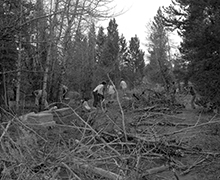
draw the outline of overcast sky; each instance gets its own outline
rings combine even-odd
[[[147,29],[146,27],[148,22],[153,19],[153,18],[156,14],[159,7],[162,6],[169,6],[170,3],[171,5],[171,0],[114,0],[117,5],[116,12],[122,10],[126,11],[121,15],[115,18],[118,25],[119,35],[123,34],[128,42],[130,38],[135,36],[136,35],[140,40],[141,48],[144,50],[146,42],[147,32],[146,33]],[[109,19],[108,21],[103,23],[102,27],[106,28],[108,25]]]

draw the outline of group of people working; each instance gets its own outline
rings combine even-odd
[[[93,98],[93,107],[96,108],[105,100],[105,96],[109,95],[110,96],[110,100],[114,100],[116,92],[115,86],[111,84],[107,85],[106,81],[103,81],[94,88],[92,92]],[[42,90],[35,90],[33,93],[35,97],[35,104],[37,107],[44,106],[44,108],[48,108],[47,96],[47,92]],[[69,90],[67,86],[63,85],[62,86],[62,94],[61,101],[70,98],[66,95],[68,95]],[[127,87],[128,87],[126,82],[123,80],[121,80],[120,83],[120,87],[123,93],[123,95],[125,95]],[[83,103],[87,109],[90,109],[86,100],[82,100]],[[44,95],[44,99],[42,101],[42,99]]]
[[[112,84],[106,85],[108,84],[104,81],[97,86],[95,88],[92,93],[93,95],[93,99],[94,99],[93,103],[93,107],[95,107],[96,108],[98,104],[99,104],[104,101],[105,98],[104,93],[105,95],[105,90],[106,92],[110,97],[111,102],[113,100],[114,100],[116,92],[115,86]],[[126,93],[126,91],[128,87],[126,82],[123,80],[121,80],[120,83],[120,88],[122,91],[124,96]]]
[[[38,107],[42,106],[41,105],[45,107],[43,108],[47,108],[49,105],[47,99],[47,92],[42,90],[43,89],[37,89],[39,90],[35,90],[33,93],[35,97],[35,105]],[[60,98],[65,99],[66,97],[66,95],[68,91],[68,87],[64,85],[62,85],[62,97]],[[44,98],[44,99],[41,98],[45,97]]]

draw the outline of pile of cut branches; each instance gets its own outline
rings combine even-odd
[[[163,92],[158,92],[152,89],[145,89],[145,90],[139,93],[132,93],[133,104],[132,105],[133,109],[137,110],[141,110],[141,109],[145,111],[146,109],[151,108],[152,111],[159,112],[170,113],[174,113],[179,110],[185,107],[183,103],[178,101],[177,98],[169,93]]]
[[[145,127],[145,131],[135,132],[128,129],[133,127],[122,122],[122,127],[118,127],[119,130],[112,132],[106,132],[105,130],[109,124],[102,128],[97,130],[89,123],[92,117],[97,119],[99,113],[106,114],[102,111],[98,112],[88,112],[82,116],[81,112],[70,108],[71,112],[59,117],[59,121],[52,127],[47,128],[43,127],[34,128],[25,124],[20,117],[13,116],[7,121],[1,124],[1,134],[0,138],[1,146],[0,150],[1,154],[0,174],[2,179],[47,179],[57,180],[60,179],[106,179],[118,180],[131,179],[145,179],[164,172],[170,172],[170,176],[178,178],[181,175],[189,173],[196,167],[215,158],[219,158],[219,154],[214,152],[206,152],[200,147],[191,147],[185,141],[176,139],[177,135],[181,136],[185,133],[205,125],[212,123],[219,123],[212,120],[207,123],[199,124],[197,123],[182,127],[180,129],[170,132],[159,133],[155,127],[162,126],[161,122],[154,122]],[[200,157],[191,164],[185,164],[184,159],[190,155],[196,155]],[[126,117],[122,116],[120,120],[125,121]],[[173,123],[172,127],[178,127],[178,125]],[[146,111],[138,111],[141,113],[146,113]],[[168,124],[163,124],[165,128]]]

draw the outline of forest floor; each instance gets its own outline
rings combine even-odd
[[[185,105],[185,108],[171,108],[157,105],[147,106],[138,103],[136,105],[133,100],[124,98],[107,104],[105,111],[99,109],[88,111],[81,107],[71,107],[71,112],[64,113],[63,115],[56,114],[56,125],[48,128],[39,128],[39,126],[27,126],[20,122],[6,123],[2,127],[0,139],[1,139],[1,150],[0,157],[2,161],[7,163],[1,163],[2,177],[7,177],[4,173],[7,171],[15,175],[10,175],[10,179],[40,179],[61,179],[100,179],[155,180],[220,180],[220,116],[217,114],[206,112],[201,108],[192,109],[189,102],[191,97],[189,95],[179,96],[178,100]],[[45,168],[42,174],[34,173],[28,167],[35,167],[45,161]],[[14,145],[16,145],[19,153],[15,153]],[[24,169],[17,170],[22,167]]]
[[[220,123],[220,116],[213,113],[207,112],[201,107],[197,107],[196,109],[191,109],[190,102],[191,97],[188,95],[186,96],[180,97],[180,101],[182,101],[185,106],[185,108],[180,109],[175,112],[166,111],[162,112],[149,108],[138,108],[132,111],[124,111],[124,117],[127,134],[136,134],[147,139],[152,140],[152,134],[153,136],[153,141],[157,141],[162,144],[165,144],[169,147],[176,147],[180,153],[169,154],[169,150],[165,150],[162,145],[156,153],[168,155],[168,160],[150,160],[149,156],[144,157],[144,152],[143,155],[143,164],[139,167],[144,175],[144,171],[155,168],[155,173],[144,176],[141,175],[142,179],[155,180],[216,180],[220,179]],[[105,132],[109,130],[110,134],[114,128],[117,133],[117,127],[122,127],[121,118],[117,118],[121,116],[119,107],[115,104],[111,104],[104,116],[108,116],[112,119],[116,119],[114,127],[107,128],[106,124],[109,120],[101,117],[96,120],[94,127],[99,131],[103,130],[105,126]],[[170,167],[163,172],[163,166],[170,161],[176,165]],[[158,172],[155,167],[159,167]]]

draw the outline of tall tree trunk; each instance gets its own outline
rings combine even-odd
[[[20,97],[21,81],[21,31],[19,34],[19,50],[18,55],[17,70],[17,75],[16,88],[17,86],[16,91],[16,110],[18,113],[19,107]],[[20,1],[20,17],[21,19],[22,15],[22,5]],[[21,20],[20,18],[20,23],[20,24],[22,23]]]
[[[63,45],[64,57],[62,64],[60,81],[59,92],[59,99],[62,100],[62,86],[64,78],[65,73],[65,69],[68,56],[68,46],[71,30],[71,28],[76,17],[78,5],[79,5],[79,0],[76,0],[74,12],[71,18],[68,22],[68,25],[64,35]],[[79,29],[80,24],[80,20],[78,26]],[[70,4],[71,3],[67,4],[70,5]],[[83,7],[82,10],[83,12]],[[68,10],[68,7],[67,8]]]
[[[156,52],[156,59],[158,63],[161,75],[162,78],[165,86],[166,88],[167,93],[168,91],[168,81],[166,77],[166,75],[162,66],[162,64],[158,56],[158,52]]]
[[[4,65],[0,64],[0,71],[1,69],[0,76],[0,107],[1,107],[3,106],[4,102],[4,88],[3,79],[3,75],[4,71],[3,66]],[[1,112],[1,108],[0,108],[0,112]]]
[[[4,97],[3,97],[6,108],[8,104],[7,92],[6,88],[7,90],[6,85],[6,83],[5,72],[3,68],[3,75],[2,73],[3,77],[3,81],[4,93]]]
[[[54,40],[54,33],[56,17],[56,13],[53,14],[55,15],[52,18],[50,15],[51,19],[50,33],[49,42],[49,46],[47,54],[46,63],[46,64],[43,80],[43,89],[42,87],[43,94],[42,92],[41,106],[44,106],[45,109],[47,105],[46,101],[47,103],[47,93],[43,93],[46,92],[47,92],[48,79],[49,75],[49,70],[52,57],[52,51]],[[55,13],[56,12],[58,7],[58,0],[55,0],[54,2],[55,8]],[[52,0],[51,1],[51,10],[53,6],[53,4]],[[40,107],[40,111],[42,108],[43,107]]]
[[[16,111],[20,110],[19,109],[20,96],[21,82],[21,42],[19,39],[19,49],[18,58],[17,71],[17,75],[16,88],[17,86],[16,91]]]

